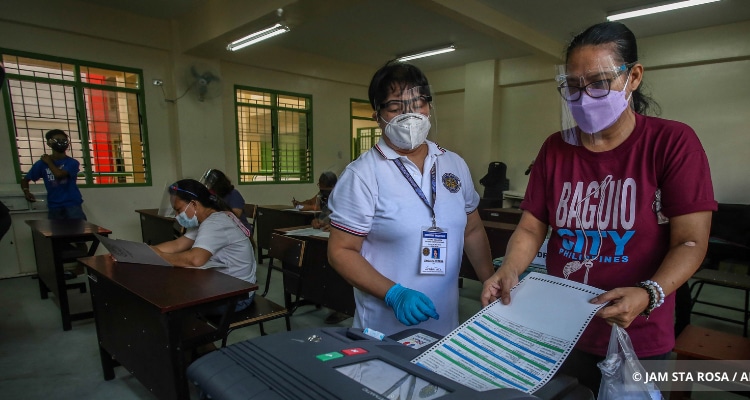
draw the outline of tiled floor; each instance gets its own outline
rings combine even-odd
[[[93,320],[78,321],[73,323],[73,330],[66,332],[62,331],[58,307],[50,300],[39,299],[37,280],[27,277],[19,278],[0,280],[0,378],[0,398],[7,400],[58,399],[154,399],[153,395],[122,367],[116,368],[116,378],[110,381],[103,380],[96,342],[95,326]],[[481,286],[478,282],[465,280],[459,299],[461,322],[478,312]],[[292,318],[292,329],[320,326],[324,326],[323,321],[328,314],[328,310],[306,306],[299,309]],[[741,291],[707,286],[702,297],[742,306],[745,297]],[[700,317],[693,317],[693,324],[742,335],[742,326]],[[256,326],[236,330],[229,337],[230,344],[260,335]],[[74,309],[83,309],[90,306],[89,294],[80,294],[76,291],[69,292]],[[712,392],[693,392],[693,399],[725,399],[742,398],[732,394]],[[269,333],[285,331],[284,322],[282,318],[265,325]],[[283,304],[277,284],[269,294],[269,298]],[[265,266],[260,266],[258,276],[265,276]],[[342,322],[338,326],[350,326],[350,319]]]

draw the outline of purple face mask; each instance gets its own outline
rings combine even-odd
[[[628,106],[628,100],[625,96],[625,89],[621,91],[610,90],[609,94],[603,97],[597,98],[593,98],[586,94],[582,93],[580,99],[576,101],[568,101],[568,105],[572,115],[581,131],[590,134],[598,133],[608,128],[613,125]],[[629,80],[629,75],[625,85],[626,87]],[[589,89],[593,91],[599,91],[599,89]]]

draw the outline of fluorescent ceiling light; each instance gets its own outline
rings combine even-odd
[[[449,46],[437,49],[429,50],[414,54],[398,57],[398,61],[407,61],[416,59],[435,55],[455,51],[455,45],[449,45]]]
[[[243,48],[278,35],[288,32],[290,30],[285,24],[278,23],[273,26],[259,31],[232,42],[227,46],[227,50],[232,51],[236,51]]]
[[[665,5],[657,6],[644,9],[614,14],[607,17],[607,21],[614,21],[663,12],[699,5],[715,2],[720,0],[688,0]]]

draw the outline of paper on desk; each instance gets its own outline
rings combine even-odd
[[[282,211],[288,211],[304,213],[310,213],[314,214],[319,212],[318,211],[310,210],[301,210],[294,208],[288,208],[290,209],[285,209]]]
[[[112,239],[98,234],[94,234],[100,242],[110,253],[115,261],[119,262],[167,266],[173,266],[156,253],[150,246],[145,243],[140,242],[136,242],[120,239]]]
[[[532,272],[511,290],[511,304],[505,306],[498,300],[483,309],[412,362],[470,388],[480,391],[509,387],[528,393],[532,393],[547,383],[565,359],[594,315],[603,305],[590,304],[589,300],[605,291],[587,285],[548,275]]]
[[[286,235],[293,236],[312,236],[329,237],[331,233],[323,230],[310,227],[308,228],[303,228],[286,232]]]

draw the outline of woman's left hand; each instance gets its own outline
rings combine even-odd
[[[610,325],[616,324],[624,328],[628,327],[636,317],[644,311],[648,305],[649,301],[649,296],[647,291],[642,288],[636,287],[622,287],[611,290],[596,297],[590,301],[593,304],[601,304],[609,301],[609,304],[598,311],[596,315],[606,320]]]

